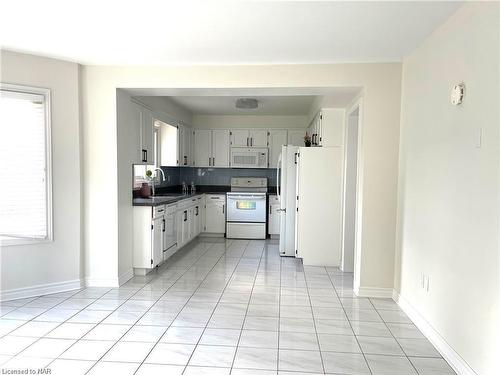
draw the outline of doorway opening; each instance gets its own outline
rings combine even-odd
[[[360,112],[360,107],[358,103],[357,105],[347,112],[345,142],[345,161],[344,184],[344,211],[343,230],[342,249],[341,270],[345,272],[354,272],[356,243],[357,203],[358,169],[359,134]]]

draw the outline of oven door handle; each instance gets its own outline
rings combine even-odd
[[[240,195],[228,195],[227,198],[233,200],[241,199],[250,200],[265,200],[266,198],[266,196],[258,196]]]

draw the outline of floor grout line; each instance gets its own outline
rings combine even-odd
[[[17,306],[3,305],[14,309],[0,316],[0,321],[23,321],[13,329],[8,328],[0,336],[0,340],[6,337],[27,338],[31,336],[14,336],[12,333],[31,322],[54,323],[53,327],[41,337],[31,337],[34,341],[14,355],[1,355],[0,368],[15,358],[23,358],[22,354],[42,339],[74,341],[55,358],[43,358],[48,369],[56,360],[77,360],[61,358],[64,354],[83,341],[109,342],[110,346],[96,359],[78,359],[92,364],[84,374],[90,373],[119,342],[142,343],[147,352],[140,362],[135,362],[134,374],[138,373],[149,356],[172,327],[193,328],[190,324],[183,326],[172,326],[186,308],[192,304],[193,309],[185,312],[187,319],[195,318],[198,313],[204,316],[198,339],[188,343],[193,349],[186,362],[181,370],[184,375],[190,367],[227,368],[232,374],[239,348],[262,349],[267,345],[241,346],[246,323],[249,318],[267,318],[263,322],[277,321],[277,327],[270,331],[277,335],[277,344],[273,343],[265,350],[276,350],[276,366],[272,372],[285,371],[280,368],[280,350],[295,350],[305,352],[319,352],[323,373],[326,373],[325,353],[356,354],[349,351],[321,350],[319,320],[346,322],[346,324],[332,324],[333,332],[341,328],[343,333],[325,333],[337,336],[353,336],[370,374],[373,370],[367,359],[368,354],[386,357],[406,358],[418,375],[417,367],[409,358],[439,358],[432,356],[408,356],[398,339],[382,316],[383,311],[402,311],[382,304],[378,309],[372,298],[362,298],[367,304],[349,303],[357,299],[350,286],[352,274],[339,272],[328,267],[304,267],[300,259],[280,257],[270,245],[278,245],[267,241],[261,242],[217,241],[199,239],[164,265],[145,276],[136,276],[120,288],[85,288],[73,291],[28,298]],[[305,306],[311,313],[311,319],[318,348],[281,348],[281,323],[284,318],[302,319],[301,312],[307,313]],[[204,336],[210,328],[210,322],[224,304],[245,304],[238,308],[236,323],[241,322],[238,333],[231,334],[231,342],[220,341],[202,343]],[[189,364],[198,348],[204,346],[235,348],[229,367],[211,364]],[[360,345],[360,337],[389,338],[395,340],[402,354],[388,354],[366,353]],[[93,326],[77,339],[68,338],[46,337],[52,332],[67,323]],[[382,324],[389,333],[373,331],[367,323],[368,334],[357,335],[353,329],[354,319],[349,318],[347,312],[365,311],[377,311],[358,318],[359,322],[374,323],[382,330]],[[119,337],[108,340],[85,338],[95,329],[109,324],[127,327]],[[40,313],[32,316],[27,320],[5,318],[9,313],[26,308],[40,309]],[[35,320],[54,310],[74,310],[73,315],[55,315],[55,319],[64,319],[63,321]],[[124,320],[119,323],[104,323],[113,313],[119,312],[132,313],[133,320]],[[334,319],[321,307],[335,307],[342,311],[346,320]],[[144,327],[146,337],[134,336],[130,340],[122,341],[135,327]],[[235,295],[225,301],[224,293],[241,293],[249,293],[245,303]],[[150,315],[151,320],[140,322],[152,310],[166,314],[160,322],[155,315]],[[332,296],[340,303],[323,299],[321,289],[332,291]],[[83,312],[88,312],[88,321],[69,322]],[[113,301],[96,310],[88,309],[93,305],[106,300]],[[219,316],[230,315],[234,311],[220,310]],[[247,369],[255,372],[262,371],[254,368],[253,362]],[[159,332],[149,332],[147,327],[157,327]],[[277,288],[277,319],[276,317],[276,296],[270,298]],[[282,318],[287,308],[294,313]],[[316,319],[315,308],[320,308],[321,315]],[[103,362],[121,363],[122,358]],[[222,326],[216,325],[214,329],[228,329]],[[224,339],[224,332],[215,333]],[[286,371],[292,373],[301,371],[294,369]],[[291,331],[300,334],[307,329],[295,331]],[[383,321],[369,321],[373,317]],[[77,307],[71,307],[71,299]],[[84,300],[92,301],[86,306]],[[249,315],[253,305],[256,309]],[[66,303],[68,308],[59,308]],[[350,349],[340,345],[339,349]],[[169,305],[170,295],[174,298]],[[348,326],[351,332],[347,335]],[[107,338],[112,336],[96,336]]]
[[[325,266],[325,270],[332,285],[336,295],[340,302],[340,305],[350,327],[353,333],[355,339],[362,355],[363,355],[364,360],[367,367],[371,375],[372,374],[373,374],[372,370],[369,364],[365,354],[360,344],[357,336],[352,326],[351,320],[349,318],[346,312],[345,307],[342,301],[338,295],[336,287],[328,270]]]

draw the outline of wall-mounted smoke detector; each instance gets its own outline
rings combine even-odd
[[[258,107],[258,100],[254,98],[238,98],[236,101],[236,105],[235,103],[236,108],[243,109],[254,109]]]
[[[465,94],[465,84],[462,82],[457,84],[452,88],[451,95],[451,103],[454,105],[459,105],[463,102]]]

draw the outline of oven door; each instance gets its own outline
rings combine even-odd
[[[243,222],[266,223],[266,193],[227,193],[227,221],[234,222]]]

